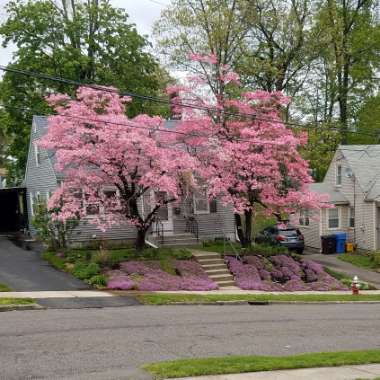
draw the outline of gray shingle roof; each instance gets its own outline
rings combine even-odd
[[[48,128],[48,117],[46,116],[42,116],[34,115],[33,118],[33,122],[35,123],[36,127],[36,136],[39,138],[43,136],[46,132]],[[48,151],[47,153],[49,158],[51,162],[56,175],[58,179],[62,179],[62,174],[58,172],[55,168],[56,160],[54,151]],[[164,128],[167,129],[171,130],[175,130],[178,120],[165,120],[164,124]]]
[[[336,204],[348,204],[349,202],[347,198],[340,192],[335,188],[334,187],[322,182],[323,183],[311,183],[309,187],[310,191],[323,194],[328,194],[329,196],[329,203]]]
[[[341,145],[338,149],[340,150],[347,161],[361,188],[366,195],[366,200],[374,200],[380,197],[380,145]]]

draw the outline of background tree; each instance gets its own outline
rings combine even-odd
[[[315,32],[318,36],[320,44],[318,72],[323,75],[316,76],[316,83],[320,82],[323,86],[319,94],[324,95],[323,106],[323,120],[328,121],[334,117],[338,108],[337,116],[343,144],[347,144],[349,140],[349,132],[357,111],[365,98],[372,94],[377,85],[373,80],[374,74],[379,67],[380,31],[379,20],[377,15],[378,7],[377,1],[371,0],[327,0],[320,2],[320,9],[316,16]]]
[[[78,89],[75,101],[66,95],[51,95],[48,100],[59,115],[49,116],[49,128],[47,133],[38,144],[43,148],[55,151],[57,164],[55,168],[64,174],[64,183],[54,193],[48,202],[49,211],[58,209],[58,213],[52,213],[53,220],[62,222],[91,215],[89,221],[96,224],[104,230],[115,224],[131,224],[137,228],[136,248],[140,250],[144,247],[146,233],[152,224],[159,209],[169,203],[176,202],[181,196],[186,194],[186,187],[182,180],[185,173],[194,168],[193,161],[180,145],[167,145],[167,133],[161,132],[163,121],[160,117],[151,117],[147,115],[139,115],[130,120],[125,113],[125,103],[131,100],[114,93],[99,91],[83,87]]]
[[[160,90],[167,85],[168,76],[159,66],[157,62],[147,51],[148,41],[138,34],[133,24],[129,23],[128,15],[124,10],[113,8],[107,0],[63,0],[57,1],[43,0],[29,1],[10,1],[6,7],[8,18],[0,27],[4,47],[13,42],[17,48],[12,61],[9,66],[85,82],[112,85],[123,91],[131,91],[147,95],[157,95]],[[73,94],[73,88],[67,85],[14,74],[6,73],[0,86],[0,97],[8,113],[7,132],[11,137],[11,146],[9,152],[16,160],[16,177],[22,177],[26,159],[30,126],[30,114],[11,107],[31,107],[34,113],[45,113],[49,110],[43,96],[55,91],[64,92]],[[158,108],[146,102],[136,101],[128,110],[130,116],[143,112],[152,113],[166,113],[165,107]]]

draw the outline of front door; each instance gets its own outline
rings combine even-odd
[[[173,233],[173,211],[172,206],[171,204],[167,204],[162,206],[158,209],[157,215],[162,223],[163,225],[164,232],[165,234],[169,234]],[[154,192],[153,195],[154,201],[158,199],[162,200],[164,198],[168,195],[164,192]]]
[[[173,233],[173,209],[171,203],[166,205],[162,206],[158,209],[157,214],[159,220],[162,225],[163,230],[166,235],[169,235]],[[156,192],[152,191],[149,193],[144,194],[143,203],[144,210],[144,214],[147,215],[152,209],[156,203],[157,199],[167,196],[165,192]],[[153,226],[153,231],[155,231],[155,226]]]

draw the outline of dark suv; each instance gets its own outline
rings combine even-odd
[[[304,250],[304,238],[300,230],[291,225],[283,226],[279,226],[275,225],[266,228],[258,234],[255,240],[258,243],[268,244],[273,245],[277,245],[279,244],[286,247],[291,251],[295,251],[299,254],[302,254]]]

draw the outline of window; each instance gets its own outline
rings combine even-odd
[[[305,226],[309,226],[310,222],[309,215],[309,210],[301,210],[300,213],[299,224]]]
[[[328,209],[328,228],[330,229],[339,228],[340,223],[339,222],[339,212],[338,208],[334,208],[332,209]]]
[[[36,166],[39,167],[41,163],[41,153],[39,147],[36,145],[34,145],[35,157]]]
[[[100,212],[100,207],[99,203],[95,201],[95,202],[91,200],[91,196],[89,194],[85,194],[85,205],[86,215],[89,216],[97,216]]]
[[[207,193],[207,189],[206,187],[202,187],[198,189],[197,189],[194,194],[194,213],[197,214],[205,214],[209,213],[209,202]]]
[[[209,209],[210,213],[217,213],[217,201],[214,197],[209,203]]]
[[[33,218],[34,214],[34,196],[32,192],[29,194],[30,198],[30,209],[31,215]]]
[[[342,184],[342,167],[341,165],[337,165],[336,170],[336,185],[339,186]]]
[[[354,228],[355,226],[355,209],[354,207],[350,207],[349,222],[349,227]]]

